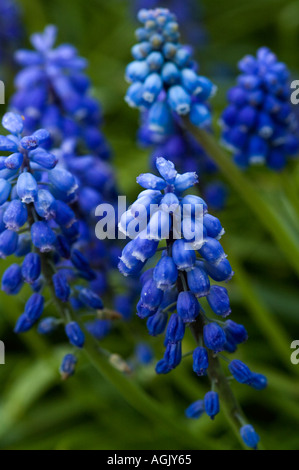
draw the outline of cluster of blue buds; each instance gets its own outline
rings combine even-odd
[[[257,57],[249,55],[244,57],[239,64],[240,73],[236,86],[231,89],[228,94],[229,105],[225,110],[222,116],[223,131],[222,138],[224,143],[234,154],[234,160],[240,167],[245,168],[252,164],[259,164],[264,163],[270,168],[277,171],[282,170],[287,162],[287,157],[296,155],[299,151],[299,139],[296,133],[298,124],[293,112],[290,100],[290,75],[286,65],[278,61],[276,56],[268,48],[260,48],[257,53]]]
[[[201,175],[201,191],[209,207],[214,210],[221,210],[225,207],[227,198],[227,190],[224,184],[216,179],[218,173],[218,169],[215,163],[206,153],[201,146],[190,133],[177,123],[174,129],[174,134],[169,136],[160,136],[149,130],[148,123],[148,113],[144,112],[142,116],[142,124],[138,132],[138,140],[141,147],[149,147],[153,149],[151,154],[150,161],[151,167],[155,168],[155,159],[161,155],[171,155],[171,159],[180,172],[199,172]]]
[[[113,168],[107,160],[110,158],[110,150],[106,140],[99,127],[102,122],[102,115],[99,103],[91,96],[91,82],[84,72],[88,62],[78,55],[77,49],[67,43],[54,47],[57,34],[57,28],[51,25],[45,28],[44,32],[31,35],[31,42],[35,50],[19,50],[16,54],[16,60],[23,68],[15,79],[16,92],[11,100],[11,108],[25,115],[25,130],[31,134],[40,126],[47,128],[50,134],[49,148],[55,148],[54,152],[59,158],[60,164],[75,177],[78,185],[74,210],[79,223],[80,236],[78,243],[96,274],[96,278],[90,284],[99,295],[103,295],[107,290],[107,270],[117,266],[117,262],[113,264],[113,254],[107,244],[95,237],[95,208],[103,202],[115,203],[117,192]],[[108,331],[107,324],[98,320],[94,326],[94,334],[99,337],[99,329],[103,326],[102,331]]]
[[[132,48],[133,61],[126,68],[126,79],[131,84],[126,95],[126,100],[130,106],[137,107],[142,110],[148,110],[148,117],[149,129],[161,135],[169,135],[173,133],[176,120],[181,116],[187,116],[194,125],[202,127],[210,125],[211,115],[206,101],[215,93],[215,87],[210,80],[197,74],[197,64],[193,61],[191,47],[180,45],[180,37],[178,24],[175,16],[166,9],[158,9],[152,10],[141,10],[137,17],[144,26],[136,30],[138,43]]]
[[[142,9],[155,9],[153,8],[163,7],[167,8],[175,14],[181,25],[182,34],[193,43],[199,45],[205,41],[206,37],[203,25],[201,24],[202,14],[202,8],[198,0],[184,0],[183,2],[180,0],[135,0],[134,10],[137,12]]]
[[[24,135],[24,116],[10,112],[4,115],[2,125],[10,134],[0,136],[0,151],[7,155],[0,157],[0,255],[2,259],[12,255],[22,260],[8,266],[2,277],[2,290],[11,296],[19,293],[24,284],[28,284],[33,292],[15,326],[15,333],[22,333],[28,331],[40,320],[45,307],[43,291],[49,287],[56,297],[57,301],[63,304],[64,318],[47,317],[41,320],[37,330],[43,334],[51,333],[60,323],[65,323],[65,332],[71,344],[80,349],[84,344],[84,334],[77,322],[73,320],[71,314],[72,308],[95,311],[103,309],[103,303],[99,296],[89,288],[89,284],[96,276],[84,255],[79,251],[77,246],[80,233],[78,220],[71,206],[76,200],[78,187],[77,181],[74,175],[59,165],[57,157],[48,150],[50,134],[46,129],[39,129],[31,135]],[[76,361],[67,357],[62,366],[63,373],[70,375]]]
[[[160,250],[162,255],[154,267],[147,270],[141,276],[142,289],[137,308],[137,316],[146,320],[149,333],[154,336],[165,332],[165,355],[156,365],[156,373],[166,374],[179,365],[182,359],[182,344],[186,327],[200,329],[198,345],[193,352],[193,370],[200,377],[208,374],[210,357],[221,352],[235,353],[238,345],[247,340],[247,333],[244,327],[231,320],[223,320],[231,314],[230,302],[227,289],[218,283],[229,281],[233,275],[233,271],[219,240],[225,232],[219,220],[208,212],[208,206],[202,198],[192,195],[183,195],[184,191],[195,185],[198,181],[197,174],[193,172],[178,174],[172,161],[160,157],[155,160],[160,177],[149,173],[138,176],[137,182],[145,189],[122,217],[119,226],[120,230],[132,239],[123,250],[119,263],[119,269],[125,276],[138,274],[149,260]],[[252,373],[245,364],[235,360],[230,363],[230,370],[236,380],[260,390],[266,387],[267,382],[264,376]],[[188,417],[198,417],[204,412],[213,419],[220,409],[218,393],[213,390],[206,394],[205,398],[191,405],[186,412]],[[209,318],[200,303],[205,298],[216,319]]]
[[[105,138],[99,129],[102,122],[102,114],[98,102],[90,95],[90,81],[84,72],[87,66],[87,61],[83,58],[78,56],[78,52],[72,45],[63,44],[54,49],[57,33],[56,26],[48,25],[42,33],[33,34],[30,39],[35,50],[18,50],[15,55],[16,62],[24,68],[18,73],[15,79],[15,86],[17,90],[11,101],[11,107],[26,116],[25,131],[31,133],[39,127],[48,128],[55,145],[59,146],[64,140],[74,140],[85,149],[105,160],[109,157],[110,151]]]
[[[19,6],[14,0],[1,0],[0,7],[0,58],[1,62],[0,67],[9,62],[11,65],[11,55],[15,50],[18,46],[21,38],[23,34],[23,29],[21,19],[21,14]]]

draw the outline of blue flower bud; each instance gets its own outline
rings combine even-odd
[[[211,278],[217,282],[229,281],[232,277],[234,273],[233,272],[229,261],[225,258],[216,264],[212,264],[207,262],[205,262],[205,268],[208,274]]]
[[[190,115],[190,120],[193,125],[199,127],[206,127],[210,125],[211,123],[212,117],[210,112],[206,105],[201,104],[197,103],[193,103],[191,106]]]
[[[160,309],[155,314],[149,317],[147,321],[147,327],[148,331],[151,336],[156,336],[163,333],[165,329],[167,322],[168,317],[167,313],[163,313]]]
[[[100,297],[94,292],[90,289],[86,288],[80,288],[82,287],[78,288],[79,293],[78,297],[81,302],[89,307],[93,309],[100,310],[104,309],[103,308],[103,303]]]
[[[6,257],[11,255],[16,251],[18,243],[18,236],[16,232],[9,230],[4,230],[0,235],[0,258],[6,258]]]
[[[157,157],[155,164],[158,171],[162,177],[167,183],[172,184],[174,183],[177,175],[177,172],[173,163],[174,162],[172,162],[161,157]]]
[[[178,296],[177,305],[177,312],[180,317],[184,323],[189,323],[195,321],[195,320],[199,314],[200,310],[199,304],[196,298],[192,292],[180,292]]]
[[[7,268],[2,277],[2,284],[1,289],[9,295],[14,295],[18,294],[21,289],[23,285],[23,281],[22,274],[20,266],[16,264],[12,264],[9,268]]]
[[[188,283],[190,291],[198,298],[207,296],[210,290],[210,283],[209,278],[204,268],[200,265],[195,265],[195,267],[188,271],[187,276]]]
[[[132,55],[135,60],[141,60],[147,57],[150,52],[151,52],[152,48],[151,44],[147,41],[144,41],[140,43],[133,46],[131,50]]]
[[[23,313],[18,319],[15,326],[14,331],[16,334],[23,333],[29,331],[32,327],[33,326],[33,322]]]
[[[144,100],[143,96],[144,90],[143,83],[141,82],[134,82],[128,89],[126,93],[125,100],[130,107],[142,107],[144,104]],[[148,98],[147,94],[146,97]]]
[[[74,194],[78,187],[77,183],[73,175],[69,172],[67,170],[55,168],[49,172],[49,180],[56,190],[63,195],[69,196]]]
[[[226,342],[226,338],[225,334],[223,330],[217,323],[213,322],[214,323],[209,323],[205,325],[203,331],[203,335],[205,346],[209,349],[214,351],[215,353],[223,351],[224,346]]]
[[[219,264],[219,262],[223,260],[226,256],[222,247],[219,241],[214,238],[206,237],[205,241],[203,245],[198,251],[201,256],[209,263],[214,264]]]
[[[83,348],[85,340],[85,336],[77,322],[72,321],[65,326],[65,331],[70,343],[74,346],[79,348]]]
[[[182,353],[181,342],[176,342],[178,343],[168,343],[164,354],[164,360],[167,365],[169,369],[173,369],[179,365],[181,361],[182,357]]]
[[[194,217],[196,213],[196,208],[198,207],[202,210],[203,214],[207,214],[208,209],[207,205],[203,199],[197,196],[191,195],[187,195],[182,199],[181,203],[182,207],[185,206],[190,206],[190,214],[193,218]]]
[[[0,136],[0,150],[3,151],[14,152],[18,150],[18,145],[11,139],[4,136]]]
[[[132,256],[136,258],[138,260],[144,262],[148,260],[150,258],[155,255],[157,249],[160,241],[156,241],[151,239],[143,238],[145,232],[141,234],[135,238],[132,242]]]
[[[194,251],[189,249],[187,249],[186,242],[182,239],[178,240],[175,240],[172,247],[172,256],[174,261],[177,266],[178,269],[181,270],[190,271],[195,264],[196,260],[196,255]]]
[[[161,359],[156,365],[155,370],[157,374],[166,374],[170,372],[172,370],[169,367],[169,366],[165,360],[163,359]]]
[[[182,192],[188,189],[198,183],[198,177],[196,173],[194,172],[187,172],[183,174],[178,174],[177,176],[174,184],[176,191],[181,192]]]
[[[192,419],[196,419],[200,418],[205,411],[205,407],[204,402],[203,400],[198,400],[190,405],[185,411],[185,414],[187,418]]]
[[[229,369],[233,376],[239,383],[246,384],[250,385],[252,380],[252,375],[253,375],[248,366],[241,361],[239,360],[233,360],[229,365]]]
[[[34,223],[31,228],[31,233],[32,241],[33,245],[37,248],[43,253],[48,252],[54,250],[56,241],[56,236],[55,234],[46,222],[39,221]]]
[[[43,318],[39,323],[37,329],[38,333],[41,334],[46,335],[51,333],[56,329],[59,324],[60,323],[58,319],[53,317],[45,317],[47,318]]]
[[[21,139],[20,144],[24,149],[29,151],[37,148],[39,144],[38,140],[36,136],[26,136]]]
[[[139,302],[137,304],[137,315],[142,319],[148,318],[152,316],[157,312],[158,308],[158,307],[151,309],[147,308],[149,307],[144,306],[141,300],[139,300]]]
[[[182,68],[188,65],[191,58],[191,51],[186,47],[183,46],[179,48],[175,56],[174,60],[177,65],[181,68]]]
[[[63,359],[62,363],[59,370],[61,375],[62,380],[65,380],[74,374],[75,370],[75,367],[77,363],[77,358],[72,354],[66,354]]]
[[[30,233],[24,233],[20,235],[19,236],[17,242],[17,247],[14,253],[15,256],[22,257],[29,253],[31,250],[31,238]]]
[[[135,349],[135,354],[138,362],[142,364],[147,365],[151,363],[153,359],[153,352],[151,347],[146,343],[138,343]]]
[[[240,430],[240,434],[245,444],[249,447],[257,450],[257,446],[260,440],[260,438],[256,432],[255,431],[252,425],[247,424],[243,426]]]
[[[224,230],[218,218],[213,216],[209,214],[205,214],[203,218],[203,222],[205,229],[206,227],[208,237],[211,237],[216,239],[219,240],[224,233]]]
[[[56,201],[55,210],[55,219],[56,223],[62,227],[69,228],[75,223],[76,219],[75,213],[74,212],[65,202],[61,201],[57,200],[59,201]]]
[[[248,338],[248,334],[244,326],[240,324],[238,324],[231,320],[227,320],[225,323],[224,329],[227,339],[234,342],[234,343],[239,344],[245,342]]]
[[[195,90],[194,93],[202,102],[207,100],[215,95],[217,91],[217,86],[212,83],[209,79],[203,76],[198,76],[197,79],[197,85]]]
[[[184,337],[185,331],[185,324],[181,318],[176,314],[172,314],[170,318],[168,324],[165,339],[167,343],[176,343],[182,341]]]
[[[219,401],[219,397],[217,392],[215,392],[211,391],[205,394],[204,401],[205,411],[209,417],[213,420],[215,416],[219,413],[220,409]]]
[[[159,71],[161,68],[164,62],[164,60],[163,56],[160,52],[154,51],[147,56],[146,61],[146,62],[149,67],[150,71]]]
[[[257,390],[262,390],[266,388],[267,386],[267,379],[264,375],[257,373],[252,373],[252,377],[250,382],[250,386]]]
[[[174,63],[170,62],[166,62],[163,67],[161,73],[162,78],[164,83],[165,83],[170,86],[179,83],[180,79],[180,72],[178,68]]]
[[[45,189],[40,189],[42,190],[38,190],[36,199],[34,202],[34,206],[36,211],[39,216],[46,219],[47,220],[51,219],[55,216],[56,212],[56,201],[52,194],[47,190]]]
[[[51,136],[48,130],[44,129],[39,129],[33,133],[33,136],[37,138],[40,145],[45,145],[51,143]]]
[[[151,107],[149,111],[148,118],[148,125],[150,130],[159,134],[164,135],[169,135],[172,133],[174,125],[173,122],[173,118],[170,110],[168,106],[165,101],[156,101]]]
[[[127,81],[130,82],[140,81],[143,82],[149,74],[150,70],[149,66],[145,60],[137,60],[139,61],[134,61],[129,64],[128,65],[126,69],[125,76]]]
[[[53,286],[54,284],[55,293],[56,297],[63,302],[67,302],[69,300],[70,292],[71,292],[70,287],[67,281],[66,277],[63,272],[57,272],[52,276]]]
[[[160,93],[162,89],[163,85],[161,78],[157,73],[153,73],[148,76],[143,85],[142,97],[145,101],[150,103],[154,102]]]
[[[181,78],[182,84],[185,89],[188,93],[196,95],[198,92],[202,91],[202,89],[198,83],[198,77],[194,70],[193,70],[189,68],[186,68],[181,71]]]
[[[18,231],[26,222],[28,216],[27,209],[20,200],[12,200],[9,204],[5,212],[3,217],[3,221],[5,224],[6,228],[14,231]]]
[[[0,205],[4,204],[7,200],[10,194],[11,190],[11,184],[7,181],[6,180],[1,178],[0,181]]]
[[[228,316],[231,312],[230,306],[230,302],[228,294],[227,289],[221,286],[217,286],[216,285],[212,286],[209,293],[207,297],[208,302],[211,308],[215,314],[224,317]]]
[[[155,282],[153,281],[155,280],[148,280],[143,286],[140,297],[143,306],[151,311],[156,311],[156,310],[159,306],[162,300],[163,296],[163,291],[157,287]]]
[[[186,92],[182,86],[178,85],[174,85],[169,89],[168,94],[168,102],[170,106],[173,110],[174,111],[180,115],[185,115],[189,113],[191,105],[191,99],[190,95]]]
[[[193,355],[193,369],[195,373],[199,376],[203,376],[207,374],[207,370],[209,365],[208,354],[206,349],[202,347],[198,347],[194,350]]]
[[[28,204],[34,201],[37,196],[38,187],[35,178],[30,174],[32,173],[24,172],[26,173],[21,173],[18,178],[17,185],[17,193],[22,202]]]
[[[24,125],[24,120],[21,115],[12,112],[8,112],[3,116],[2,121],[2,126],[11,133],[15,135],[19,135],[22,134]]]
[[[147,189],[162,190],[166,187],[167,183],[161,178],[149,173],[145,174],[142,174],[138,176],[136,180],[139,185]]]
[[[8,169],[13,170],[17,170],[22,166],[23,160],[23,155],[20,153],[13,153],[13,154],[6,158],[5,161],[5,167]]]
[[[178,271],[176,266],[172,258],[168,256],[163,256],[159,261],[154,269],[153,278],[156,283],[158,288],[164,291],[169,289],[176,283],[178,276]]]
[[[38,293],[34,293],[28,300],[26,303],[24,313],[26,316],[31,322],[33,324],[41,317],[44,307],[44,297]]]
[[[42,148],[39,148],[34,150],[29,153],[29,156],[31,160],[39,165],[43,168],[51,170],[51,169],[55,168],[56,165],[58,161],[56,157]]]

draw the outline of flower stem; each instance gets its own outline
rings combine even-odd
[[[219,146],[212,135],[192,125],[187,118],[184,118],[184,124],[188,131],[193,135],[203,148],[214,160],[224,175],[250,209],[257,217],[266,230],[270,233],[282,251],[297,274],[299,275],[299,238],[288,230],[283,220],[271,205],[259,194],[258,190],[239,169]]]
[[[236,436],[243,448],[247,448],[246,447],[240,435],[240,428],[242,427],[243,423],[247,421],[239,404],[231,389],[229,382],[223,370],[218,357],[212,351],[208,350],[209,361],[208,374],[210,380],[219,394],[220,400],[225,413],[226,417]],[[190,329],[197,344],[200,344],[203,332],[203,323],[201,315],[199,315],[194,323],[190,324]]]
[[[113,355],[109,352],[105,352],[101,350],[97,341],[91,335],[86,334],[85,342],[83,350],[90,362],[107,381],[116,388],[122,397],[137,411],[156,425],[164,427],[166,432],[171,433],[178,443],[184,447],[198,449],[198,438],[190,431],[185,427],[183,430],[183,423],[175,418],[170,410],[162,406],[148,395],[136,384],[128,377],[113,366],[110,361]],[[53,267],[49,261],[49,255],[45,254],[41,254],[43,275],[54,300],[57,308],[65,323],[70,320],[70,316],[78,322],[83,330],[84,328],[80,320],[72,310],[71,307],[66,308],[66,304],[56,298],[52,279],[53,271]],[[210,449],[214,448],[214,443],[205,441],[205,445]]]

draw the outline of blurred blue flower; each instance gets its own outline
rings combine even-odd
[[[276,56],[268,49],[264,47],[258,50],[256,57],[249,55],[244,57],[239,63],[240,74],[237,81],[237,85],[230,90],[228,94],[229,105],[223,113],[222,118],[223,131],[222,136],[223,142],[233,153],[236,164],[243,168],[256,164],[264,164],[276,171],[282,170],[286,166],[288,157],[299,154],[299,141],[297,133],[298,123],[290,102],[290,74],[286,65],[278,60]]]

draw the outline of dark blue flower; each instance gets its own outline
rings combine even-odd
[[[65,326],[65,331],[68,338],[71,344],[79,348],[81,348],[84,346],[85,338],[84,334],[81,329],[79,325],[74,321],[72,321]]]
[[[203,400],[198,400],[190,405],[185,411],[185,414],[187,418],[197,419],[200,418],[205,411],[205,405]]]
[[[237,86],[231,89],[228,95],[229,105],[222,115],[223,129],[223,142],[233,151],[236,164],[242,167],[246,167],[252,164],[259,164],[264,163],[270,168],[277,171],[283,169],[287,162],[287,157],[295,155],[299,152],[299,140],[296,134],[297,123],[292,111],[290,100],[289,81],[290,74],[285,64],[279,62],[274,54],[268,49],[264,47],[257,50],[257,57],[245,56],[239,63],[240,74],[237,82]]]
[[[219,397],[217,392],[215,392],[211,391],[205,394],[204,401],[205,411],[209,417],[213,420],[215,416],[219,413],[220,409],[219,401]]]
[[[219,352],[223,351],[226,340],[225,334],[223,330],[217,323],[213,322],[209,323],[204,326],[203,334],[204,342],[207,348],[212,350],[215,352]]]
[[[248,424],[243,426],[240,430],[240,434],[244,442],[247,446],[251,448],[256,449],[260,439],[259,435],[257,434],[252,425]]]
[[[202,347],[197,347],[193,352],[193,369],[195,373],[199,376],[201,376],[206,375],[207,371],[209,365],[208,354],[206,349]]]
[[[75,370],[75,367],[77,363],[77,357],[72,354],[66,354],[63,359],[62,363],[60,367],[60,373],[63,380],[65,380],[74,374]]]

